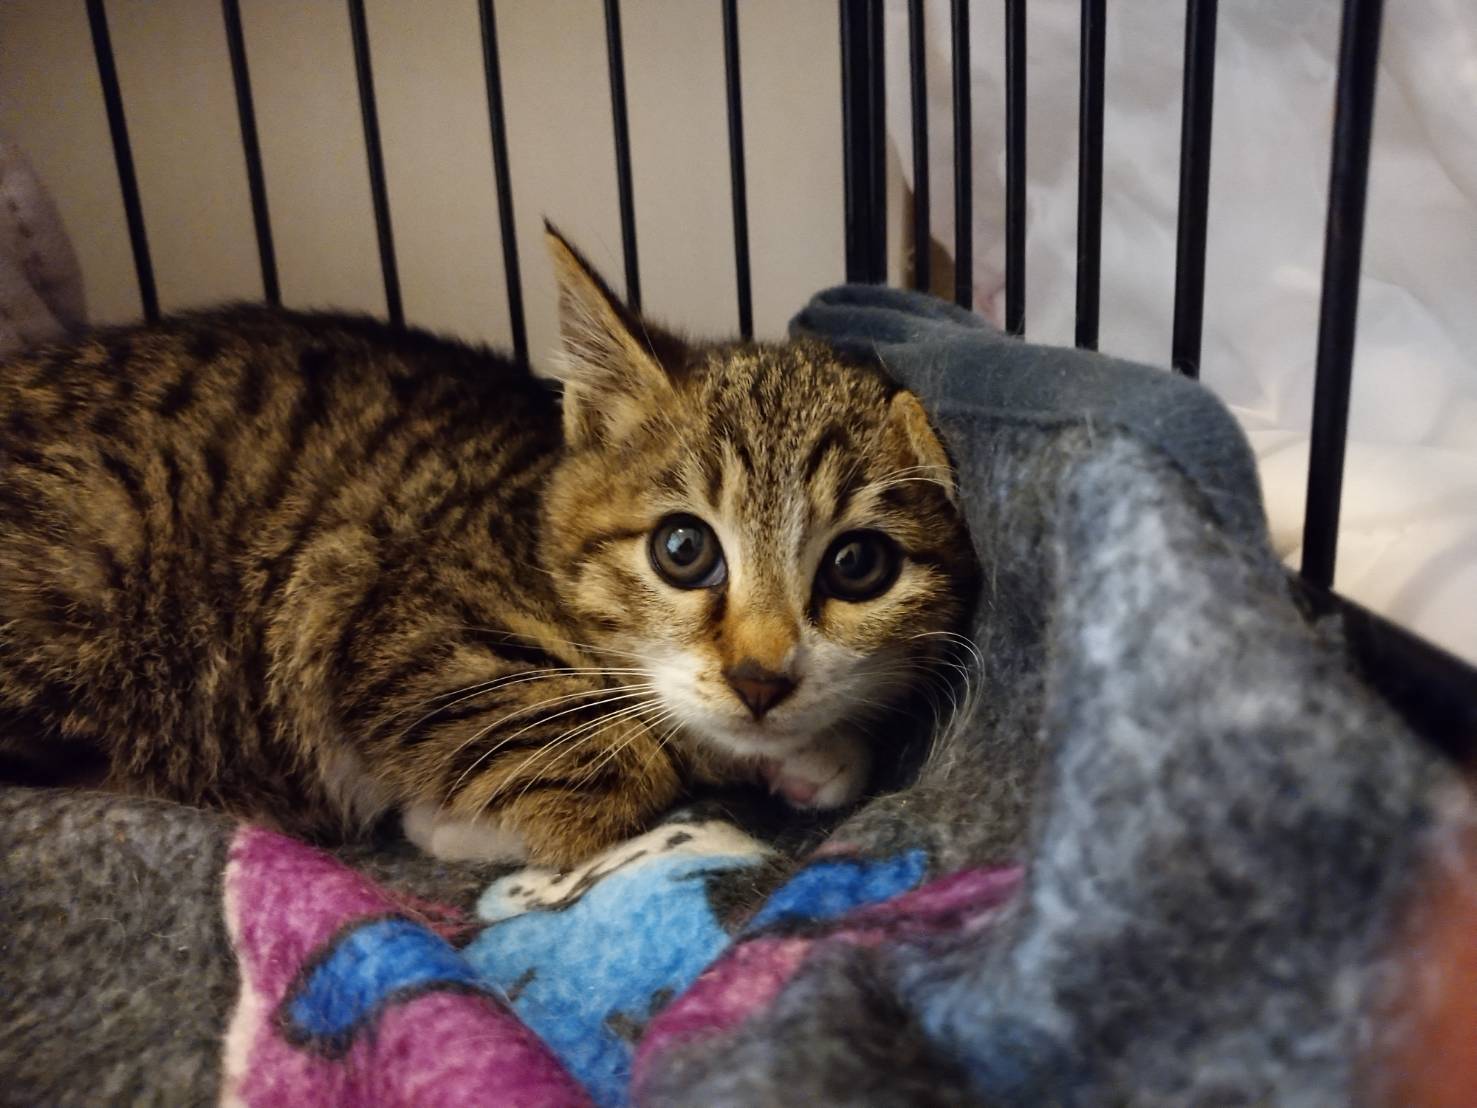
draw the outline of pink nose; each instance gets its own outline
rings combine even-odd
[[[743,703],[749,708],[756,720],[761,718],[772,708],[792,693],[796,686],[796,682],[780,673],[770,670],[752,659],[747,659],[723,672],[725,678]]]

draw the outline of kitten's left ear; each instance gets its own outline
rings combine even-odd
[[[558,286],[562,351],[554,372],[564,383],[563,411],[566,440],[572,445],[587,445],[597,441],[618,442],[628,436],[652,411],[659,410],[671,394],[671,383],[646,339],[640,321],[623,305],[593,268],[549,221],[545,222],[546,240],[554,265]]]
[[[889,407],[889,424],[894,433],[905,443],[914,465],[921,467],[920,477],[934,481],[945,493],[951,503],[957,504],[957,491],[954,471],[944,447],[932,428],[921,404],[913,392],[899,391],[892,396]]]

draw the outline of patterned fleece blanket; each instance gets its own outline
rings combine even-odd
[[[1401,1036],[1389,1002],[1421,987],[1394,935],[1408,886],[1458,816],[1437,816],[1448,775],[1350,670],[1336,628],[1306,623],[1267,544],[1252,459],[1229,416],[1199,387],[1156,370],[1020,343],[939,301],[883,289],[841,288],[818,296],[793,325],[881,362],[926,400],[952,452],[986,582],[957,713],[892,787],[831,827],[788,825],[749,797],[712,798],[569,873],[437,863],[394,841],[328,854],[261,828],[164,803],[81,792],[0,790],[0,1102],[20,1104],[221,1102],[256,1105],[870,1105],[1327,1104],[1379,1098],[1378,1056]]]

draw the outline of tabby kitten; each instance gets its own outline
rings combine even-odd
[[[47,347],[0,368],[0,753],[56,764],[89,749],[100,756],[107,786],[229,809],[320,840],[349,837],[398,808],[411,839],[438,856],[528,857],[563,866],[640,829],[695,780],[763,779],[797,806],[833,807],[854,801],[868,777],[867,721],[915,685],[969,604],[974,573],[944,454],[915,398],[815,343],[688,345],[635,319],[574,250],[551,229],[563,331],[562,398],[522,367],[469,346],[359,318],[239,306],[96,335],[78,345]]]

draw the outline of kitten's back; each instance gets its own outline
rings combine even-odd
[[[257,756],[312,724],[313,709],[284,690],[304,687],[302,670],[346,664],[367,621],[384,614],[371,591],[386,548],[435,531],[488,487],[480,477],[506,472],[499,507],[519,516],[510,503],[558,449],[557,408],[550,392],[522,367],[483,350],[363,318],[243,307],[183,316],[153,327],[104,330],[77,344],[49,346],[0,366],[0,747],[34,746],[37,733],[96,744],[130,740],[114,776],[162,784],[172,796],[233,804],[263,791],[294,798],[308,788],[286,758]],[[513,557],[528,557],[526,527],[510,526],[502,539]]]

